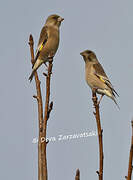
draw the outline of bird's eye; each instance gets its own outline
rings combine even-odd
[[[55,19],[55,20],[59,18],[55,16],[55,17],[52,18]]]

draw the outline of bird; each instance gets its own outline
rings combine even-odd
[[[95,53],[93,51],[89,50],[86,50],[82,52],[79,54],[83,57],[85,64],[85,78],[87,83],[92,90],[96,89],[96,93],[101,94],[101,97],[98,103],[99,105],[104,95],[105,95],[112,99],[114,101],[118,108],[119,108],[119,106],[116,101],[116,95],[119,96],[117,92],[115,90],[109,79],[106,74],[102,66],[99,62],[97,58]]]
[[[47,19],[41,31],[35,56],[34,61],[32,68],[32,72],[29,78],[30,82],[32,81],[35,72],[44,62],[44,64],[52,59],[53,59],[54,56],[57,50],[59,45],[60,35],[60,31],[59,31],[61,23],[61,22],[65,19],[60,16],[56,14],[51,14]]]

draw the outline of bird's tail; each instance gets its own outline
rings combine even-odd
[[[44,60],[39,59],[38,58],[32,68],[32,72],[29,78],[30,82],[32,81],[35,71],[42,65],[43,62],[44,64]]]
[[[33,70],[29,78],[30,82],[32,81],[35,71]]]
[[[114,101],[120,111],[120,108],[117,102],[116,101],[115,97],[113,96],[110,98]]]

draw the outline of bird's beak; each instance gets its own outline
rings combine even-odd
[[[83,56],[83,52],[81,52],[80,55]]]
[[[58,20],[60,22],[62,22],[64,19],[65,18],[59,17]]]

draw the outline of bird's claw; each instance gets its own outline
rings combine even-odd
[[[55,56],[51,55],[49,56],[48,57],[48,61],[52,61],[51,62],[53,61],[53,57]]]
[[[99,88],[96,87],[92,88],[93,93],[94,92],[97,92],[97,89]]]

